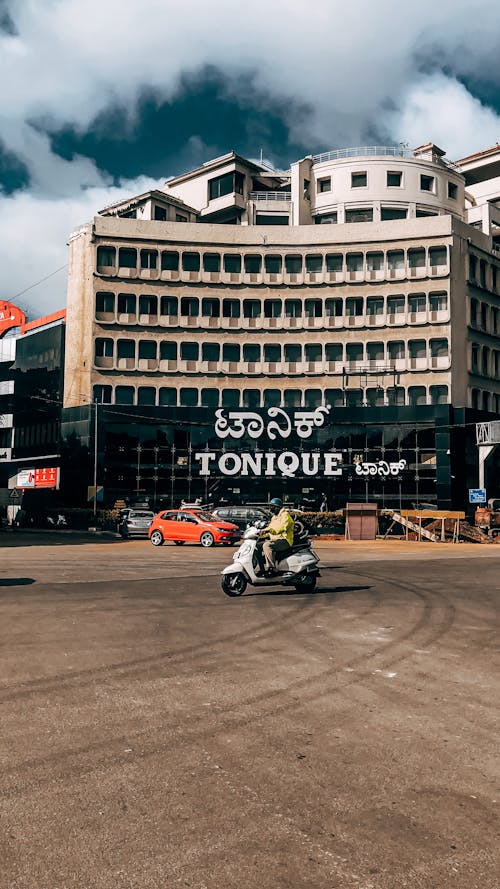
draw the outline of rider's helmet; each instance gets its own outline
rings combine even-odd
[[[279,498],[275,497],[276,498],[271,499],[269,505],[273,513],[276,513],[283,508],[283,501]]]

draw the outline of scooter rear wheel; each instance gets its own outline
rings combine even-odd
[[[239,572],[225,575],[224,574],[221,580],[221,586],[224,593],[230,597],[236,597],[240,596],[245,592],[247,585],[247,581],[243,573]]]
[[[294,584],[297,591],[303,593],[313,592],[316,586],[317,579],[316,575],[312,574],[307,574],[298,582]]]

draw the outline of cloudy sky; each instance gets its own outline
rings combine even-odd
[[[311,0],[255,0],[249,3],[221,0],[0,0],[0,296],[25,307],[32,318],[65,305],[67,242],[70,231],[106,205],[234,148],[249,158],[260,154],[280,168],[306,154],[352,145],[436,142],[453,160],[500,142],[500,0],[424,0],[411,4],[395,0]]]

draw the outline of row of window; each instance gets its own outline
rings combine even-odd
[[[167,250],[160,251],[152,248],[115,247],[102,245],[97,248],[97,271],[109,269],[133,269],[194,272],[241,274],[278,274],[284,272],[289,275],[332,273],[351,272],[370,272],[426,268],[448,266],[448,247],[442,246],[390,250],[386,252],[378,251],[338,253],[282,254],[277,252],[266,254],[254,253],[250,254],[230,253]]]
[[[500,411],[500,395],[473,388],[471,391],[470,402],[470,406],[475,409],[493,412],[498,414]]]
[[[270,407],[301,408],[313,409],[322,404],[328,404],[333,407],[350,406],[419,405],[448,403],[448,386],[414,386],[407,389],[400,386],[385,389],[378,387],[364,389],[311,389],[304,391],[297,389],[269,389],[262,391],[255,389],[226,389],[185,387],[178,389],[171,387],[140,387],[97,385],[93,392],[94,401],[104,404],[153,406],[217,407],[258,409]]]
[[[470,325],[489,333],[496,334],[500,333],[499,320],[499,310],[496,308],[472,298],[470,304]]]
[[[176,361],[179,357],[181,361],[232,362],[266,362],[271,363],[324,362],[352,362],[396,360],[404,359],[449,358],[449,341],[443,337],[428,341],[421,339],[406,341],[357,343],[329,343],[324,346],[320,343],[296,344],[249,344],[206,342],[185,342],[145,340],[97,338],[95,342],[95,358],[97,363],[104,358],[128,359],[135,363],[136,359],[155,362],[159,360]]]
[[[390,296],[317,298],[304,299],[294,298],[284,299],[274,298],[263,300],[253,298],[247,299],[185,296],[180,298],[176,296],[137,295],[132,293],[97,292],[96,297],[96,320],[115,320],[101,317],[108,315],[127,315],[129,323],[138,316],[147,316],[147,323],[157,320],[159,316],[220,318],[277,318],[282,317],[293,318],[352,317],[388,315],[409,313],[444,312],[448,311],[448,294],[442,290],[428,293],[395,294]]]
[[[500,379],[500,351],[495,349],[473,343],[471,346],[471,373],[492,377],[496,379]]]
[[[475,254],[469,254],[469,281],[476,286],[489,290],[497,292],[498,270],[498,266],[488,263],[486,260],[478,258]]]
[[[386,172],[386,186],[389,188],[404,188],[403,172],[395,170]],[[368,188],[368,171],[351,172],[351,189]],[[436,178],[433,176],[421,174],[419,182],[421,191],[436,194]],[[332,176],[326,176],[317,180],[317,193],[326,193],[332,191]],[[451,199],[456,200],[458,196],[458,186],[453,182],[448,179],[447,186],[447,196]]]

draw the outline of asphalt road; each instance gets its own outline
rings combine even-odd
[[[500,547],[424,545],[321,545],[324,570],[317,593],[301,596],[287,589],[250,592],[240,599],[227,599],[219,588],[219,572],[233,551],[167,546],[156,550],[144,541],[4,534],[0,540],[0,888],[7,889],[254,889],[500,889],[499,651]]]

